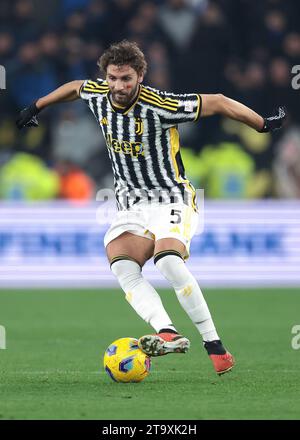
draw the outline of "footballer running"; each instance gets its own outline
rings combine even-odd
[[[163,305],[158,293],[142,274],[142,267],[152,257],[157,268],[172,286],[181,305],[199,332],[216,373],[220,375],[231,370],[234,365],[234,358],[224,346],[217,331],[208,307],[197,281],[186,266],[185,261],[189,255],[190,244],[197,227],[198,215],[195,190],[186,176],[180,153],[180,144],[177,125],[185,122],[194,121],[217,114],[239,121],[262,133],[280,129],[286,115],[283,107],[279,107],[277,113],[265,118],[241,103],[220,94],[175,94],[160,91],[143,84],[147,66],[144,55],[135,42],[123,41],[110,45],[97,62],[106,79],[76,80],[65,84],[21,111],[16,123],[19,129],[38,125],[37,114],[50,105],[81,99],[88,105],[103,133],[112,167],[118,212],[103,240],[111,269],[125,294],[127,300],[140,317],[154,328],[155,334],[147,334],[139,339],[139,346],[147,355],[158,356],[174,353],[185,353],[191,344],[188,339],[179,333]]]

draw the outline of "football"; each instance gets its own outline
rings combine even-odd
[[[121,382],[125,383],[132,382],[140,382],[148,376],[151,366],[151,361],[149,357],[138,348],[138,342],[137,338],[127,337],[113,341],[109,346],[105,352],[104,359],[104,368],[110,378],[116,382]]]

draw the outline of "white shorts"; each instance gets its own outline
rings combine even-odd
[[[118,211],[116,216],[111,225],[104,238],[104,243],[105,247],[113,240],[125,232],[129,232],[133,234],[147,238],[154,241],[165,238],[176,238],[185,245],[186,249],[185,260],[189,257],[190,242],[197,229],[199,215],[190,207],[184,204],[178,204],[174,203],[165,205],[161,204],[140,204],[136,207],[126,211]]]

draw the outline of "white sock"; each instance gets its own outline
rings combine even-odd
[[[120,285],[126,295],[126,299],[141,318],[148,323],[158,332],[162,329],[167,329],[176,330],[170,318],[164,308],[159,295],[149,282],[142,277],[140,266],[135,261],[124,259],[114,262],[111,266],[111,270],[117,278]]]
[[[165,278],[170,282],[174,289],[181,305],[195,325],[202,337],[204,341],[210,341],[220,339],[218,335],[209,310],[200,288],[196,280],[189,271],[184,262],[179,256],[167,254],[156,261],[156,266]]]

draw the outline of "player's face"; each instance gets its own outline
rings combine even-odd
[[[119,66],[111,64],[107,68],[106,79],[110,90],[112,95],[113,102],[121,106],[125,106],[129,105],[131,101],[133,101],[136,96],[138,92],[138,85],[143,81],[143,76],[138,74],[133,68],[127,65],[123,65]]]

